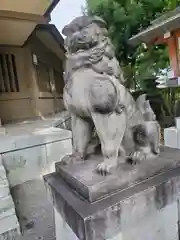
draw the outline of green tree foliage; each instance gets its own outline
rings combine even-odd
[[[169,60],[166,47],[164,46],[152,46],[145,50],[143,46],[133,47],[128,44],[128,39],[143,29],[149,26],[152,20],[158,17],[165,12],[166,12],[175,8],[180,4],[180,0],[86,0],[87,2],[86,11],[90,14],[101,16],[107,23],[109,31],[110,37],[112,41],[115,46],[117,59],[119,60],[120,64],[124,70],[125,77],[127,78],[127,87],[131,87],[136,88],[143,87],[143,83],[144,79],[149,78],[158,74],[162,69],[167,68],[169,64]]]

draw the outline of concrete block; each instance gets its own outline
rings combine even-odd
[[[139,240],[158,240],[162,239],[165,240],[176,239],[178,234],[178,227],[177,223],[178,221],[177,206],[177,202],[172,203],[174,204],[168,205],[163,209],[161,211],[157,211],[156,213],[145,218],[133,225],[129,225],[129,228],[124,231],[122,229],[122,234],[123,240],[130,240],[134,239]]]
[[[16,150],[20,150],[26,148],[34,147],[44,144],[44,138],[45,137],[41,136],[36,135],[38,136],[31,134],[33,135],[28,134],[30,135],[19,136],[21,137],[18,136],[14,141],[15,146]]]
[[[0,185],[0,201],[2,197],[3,198],[9,195],[9,186],[7,181],[4,181],[3,184],[1,180]]]
[[[164,144],[166,147],[177,148],[178,148],[178,131],[175,127],[172,127],[164,129]]]
[[[6,153],[2,155],[2,160],[7,173],[7,176],[11,187],[15,186],[16,185],[21,184],[27,181],[40,178],[42,174],[46,171],[47,167],[46,156],[46,151],[45,146],[39,146],[37,147],[24,149],[22,150]]]
[[[59,141],[67,139],[71,139],[72,135],[71,131],[55,128],[48,128],[32,133],[34,134],[29,134],[25,136],[20,137],[16,137],[15,141],[14,139],[15,147],[17,149],[21,149],[25,148],[32,147],[48,143]]]
[[[12,215],[12,216],[7,217],[0,220],[0,237],[1,235],[1,234],[5,233],[14,229],[18,229],[19,227],[18,221],[16,215]]]
[[[14,206],[12,208],[4,209],[0,209],[0,221],[7,217],[11,216],[16,215],[15,209]]]
[[[0,199],[0,215],[1,213],[1,212],[5,211],[14,207],[14,203],[10,194],[9,192],[9,195],[5,196],[7,197],[1,198]],[[0,216],[1,218],[1,214]]]
[[[55,163],[61,160],[64,156],[72,153],[72,143],[71,139],[67,139],[67,140],[60,141],[48,144],[46,144],[47,161],[48,163],[49,168],[49,172],[54,172],[55,170]]]
[[[15,148],[15,143],[14,141],[15,137],[4,136],[0,136],[0,142],[1,140],[0,149],[0,153],[3,153],[15,150],[16,146]]]
[[[5,179],[7,179],[5,168],[1,165],[0,166],[0,182],[4,180]]]

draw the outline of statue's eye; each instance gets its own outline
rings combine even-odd
[[[144,136],[144,133],[141,131],[139,131],[138,134],[141,138],[142,137]]]

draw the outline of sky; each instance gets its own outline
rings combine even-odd
[[[85,3],[85,0],[60,0],[59,4],[58,4],[54,10],[51,15],[51,23],[55,24],[59,31],[61,32],[64,26],[72,21],[73,19],[74,18],[79,16],[82,15],[82,7]]]

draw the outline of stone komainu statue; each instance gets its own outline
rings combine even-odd
[[[157,157],[159,152],[159,126],[156,121],[156,117],[144,95],[140,96],[135,103],[135,101],[128,90],[123,86],[124,80],[121,69],[115,56],[114,48],[109,38],[105,23],[101,18],[97,17],[82,16],[75,19],[68,25],[64,27],[63,33],[66,37],[65,44],[67,51],[66,69],[65,74],[64,102],[67,109],[71,114],[73,141],[73,148],[74,152],[70,159],[76,160],[80,158],[85,159],[88,147],[92,137],[93,128],[95,127],[101,146],[102,153],[104,161],[97,166],[97,171],[104,175],[111,172],[113,168],[116,168],[119,162],[129,158],[134,162],[139,161],[153,157]]]

